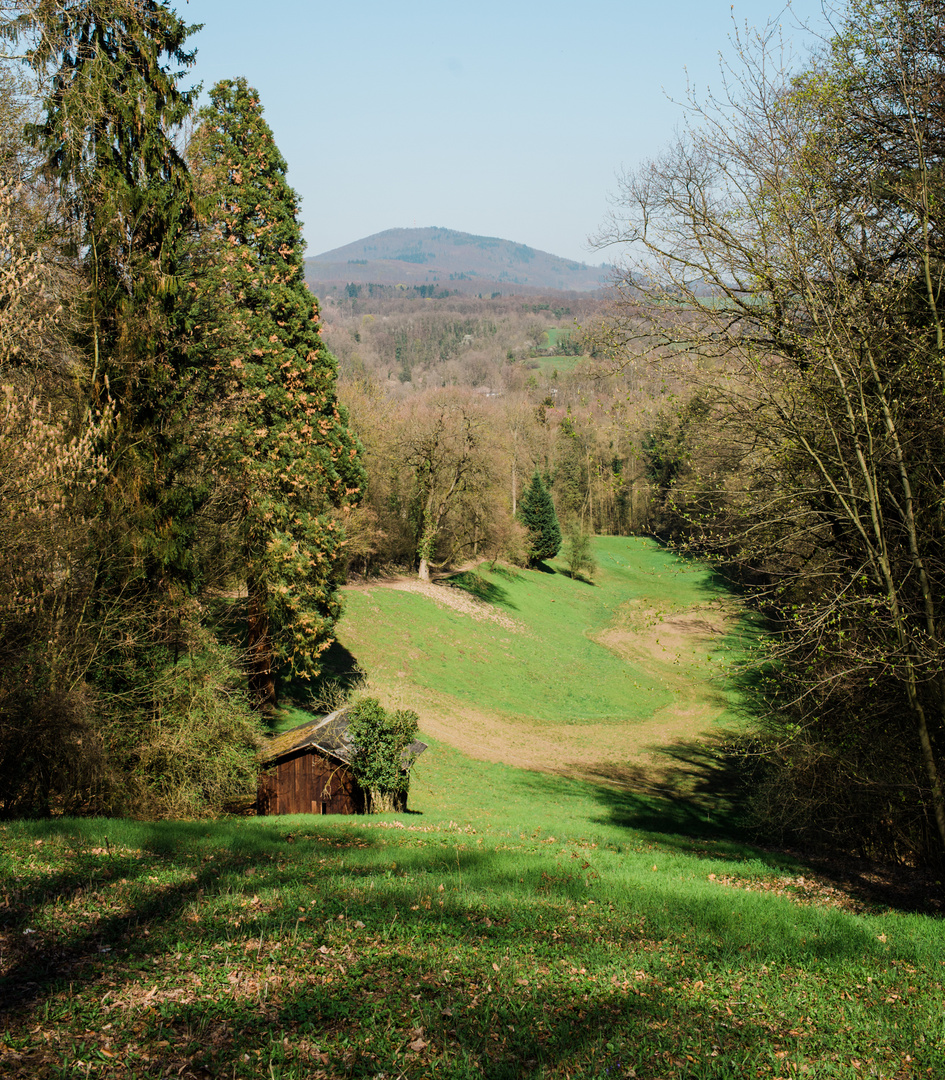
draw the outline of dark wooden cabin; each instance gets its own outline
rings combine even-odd
[[[350,768],[350,762],[356,749],[347,736],[348,727],[345,710],[338,710],[321,719],[308,722],[274,737],[261,756],[262,769],[257,785],[257,815],[293,814],[363,814],[367,808],[367,795],[357,782]],[[410,747],[410,761],[427,748],[425,744],[416,742]]]

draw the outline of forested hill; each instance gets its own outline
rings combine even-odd
[[[605,286],[610,278],[607,265],[590,266],[507,240],[470,234],[443,228],[430,227],[387,230],[305,260],[306,281],[317,293],[319,284],[401,284],[476,293],[535,293],[548,291],[589,292]]]

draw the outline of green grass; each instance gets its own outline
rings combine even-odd
[[[539,369],[542,375],[550,378],[556,370],[560,375],[571,373],[584,357],[572,355],[552,355],[538,358],[539,362]]]
[[[402,677],[417,685],[529,721],[580,724],[587,721],[627,724],[644,720],[671,703],[678,682],[677,655],[668,651],[663,662],[633,663],[592,638],[613,625],[639,629],[659,618],[723,596],[722,587],[709,571],[678,559],[647,539],[604,537],[594,540],[600,569],[592,584],[572,580],[561,571],[505,569],[462,575],[453,582],[517,621],[519,632],[442,609],[421,595],[379,588],[348,594],[338,637],[372,676],[386,683]],[[696,672],[687,664],[686,677],[718,681],[722,661],[735,655],[743,643],[736,635],[703,656]]]
[[[476,762],[436,744],[419,765],[411,800],[417,813],[379,819],[278,818],[196,823],[85,821],[10,824],[0,827],[3,961],[0,1075],[7,1077],[136,1077],[177,1075],[235,1077],[638,1077],[642,1079],[945,1076],[945,1038],[941,1000],[945,943],[938,921],[879,909],[858,914],[821,902],[808,869],[729,840],[672,832],[672,819],[643,832],[618,823],[626,810],[606,788]]]
[[[477,761],[432,739],[413,772],[409,814],[376,818],[252,818],[190,823],[72,820],[0,824],[0,1078],[133,1080],[148,1077],[320,1080],[351,1077],[696,1080],[823,1080],[940,1078],[945,1075],[945,941],[941,920],[880,907],[866,895],[839,891],[797,859],[753,847],[723,790],[647,798],[631,790]],[[590,638],[611,627],[637,629],[720,596],[715,578],[642,540],[604,539],[596,547],[601,570],[593,587],[550,572],[469,575],[459,583],[523,624],[518,634],[387,589],[349,594],[345,644],[387,642],[389,670],[431,671],[430,686],[469,699],[500,696],[508,709],[525,709],[532,722],[641,719],[680,674],[672,655],[632,677],[651,681],[631,691],[616,671],[614,654]],[[714,677],[744,642],[735,632],[712,656],[688,661],[684,678]],[[453,665],[432,662],[443,647],[457,653]],[[512,653],[520,686],[503,677]],[[288,711],[280,722],[289,726],[307,714]]]

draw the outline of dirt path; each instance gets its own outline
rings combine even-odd
[[[609,628],[593,636],[596,642],[651,674],[656,674],[673,695],[673,701],[645,722],[625,725],[586,722],[579,725],[538,723],[473,706],[448,695],[422,688],[401,680],[371,681],[370,689],[397,707],[413,709],[419,715],[421,730],[477,759],[598,780],[612,776],[615,781],[629,771],[657,786],[667,767],[665,748],[695,740],[711,730],[725,703],[706,686],[704,677],[693,678],[694,669],[710,648],[729,631],[735,616],[715,601],[669,616],[629,603]],[[517,620],[461,590],[404,576],[352,588],[388,588],[417,593],[466,617],[495,622],[508,632],[527,633],[527,628]]]

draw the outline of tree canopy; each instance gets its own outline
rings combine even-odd
[[[357,441],[348,429],[347,416],[335,397],[336,364],[321,338],[318,304],[304,283],[303,250],[297,196],[287,182],[285,162],[264,119],[258,93],[243,79],[218,83],[212,90],[191,149],[192,162],[211,203],[210,214],[221,254],[214,287],[230,297],[231,368],[238,373],[241,394],[233,429],[239,447],[236,461],[238,516],[248,594],[254,694],[263,706],[272,704],[275,672],[284,665],[306,678],[318,670],[318,657],[328,644],[340,608],[336,594],[344,548],[343,509],[358,501],[364,481]]]
[[[752,587],[773,621],[772,656],[757,701],[770,735],[767,811],[782,827],[861,849],[939,862],[945,860],[945,803],[941,775],[945,737],[945,647],[940,584],[945,578],[940,502],[945,454],[940,416],[943,390],[941,156],[945,127],[939,93],[942,10],[929,0],[852,3],[840,32],[800,71],[779,64],[774,33],[762,31],[743,45],[724,98],[693,106],[697,120],[662,157],[622,180],[622,208],[603,240],[641,245],[647,253],[647,281],[626,277],[627,301],[613,334],[642,339],[653,354],[686,356],[701,406],[687,421],[688,457],[671,490],[679,536],[700,553],[711,552]],[[650,318],[639,319],[641,289],[653,299]]]

